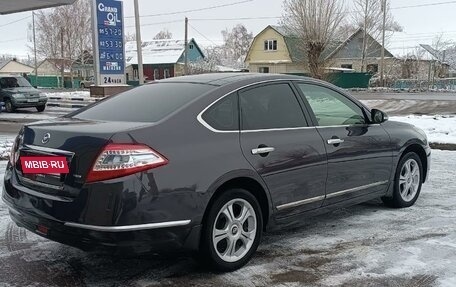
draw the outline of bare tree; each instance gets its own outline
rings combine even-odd
[[[173,35],[172,34],[169,30],[165,29],[161,31],[155,35],[153,39],[156,40],[168,39],[172,39]]]
[[[301,41],[307,55],[307,63],[312,76],[318,78],[322,78],[325,65],[325,61],[321,58],[324,51],[333,41],[344,16],[345,7],[344,0],[285,0],[283,5],[284,9],[281,22],[284,27],[291,33],[297,36]]]
[[[63,6],[49,10],[42,10],[37,13],[37,19],[36,23],[37,35],[36,40],[37,54],[42,58],[48,58],[61,59],[60,65],[64,65],[59,69],[64,69],[66,64],[81,58],[82,64],[89,60],[83,56],[88,53],[92,53],[92,33],[90,7],[90,0],[78,0],[73,5]]]
[[[136,33],[132,32],[130,33],[125,33],[124,36],[124,41],[125,43],[131,41],[136,41]]]
[[[244,60],[249,50],[251,44],[253,40],[253,34],[247,30],[247,28],[242,24],[238,24],[231,29],[232,30],[227,29],[223,30],[222,34],[224,41],[222,48],[224,61],[224,65],[230,66],[233,68],[244,68]]]
[[[356,13],[352,13],[351,20],[355,29],[355,30],[361,28],[363,31],[362,56],[362,65],[361,70],[363,73],[366,69],[366,59],[371,54],[379,51],[372,51],[371,47],[375,41],[381,42],[383,16],[382,1],[376,0],[354,0],[353,2]],[[395,21],[390,8],[389,2],[386,2],[385,10],[386,16],[386,26],[387,38],[391,37],[393,33],[402,31],[400,24]]]

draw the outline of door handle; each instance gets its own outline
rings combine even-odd
[[[251,150],[252,155],[261,155],[269,153],[275,151],[275,148],[273,147],[262,147],[260,148],[256,148]]]
[[[329,145],[337,145],[343,143],[344,141],[343,139],[335,138],[331,138],[333,139],[328,139],[327,142]]]

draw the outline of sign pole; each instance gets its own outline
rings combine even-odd
[[[139,85],[145,84],[144,83],[143,60],[142,54],[142,50],[141,29],[140,24],[139,9],[138,0],[134,0],[134,7],[135,19],[136,37],[137,49],[138,69],[138,75]]]
[[[97,12],[97,0],[92,0],[91,10],[92,16],[92,32],[93,30],[92,36],[93,58],[94,72],[95,70],[94,77],[94,82],[95,86],[99,86],[101,84],[100,77],[100,68],[99,61],[100,63],[99,54],[98,43]]]

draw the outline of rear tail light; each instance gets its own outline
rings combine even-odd
[[[96,160],[92,168],[89,172],[87,178],[86,182],[93,182],[121,177],[144,171],[164,165],[168,164],[168,160],[163,156],[146,145],[134,144],[108,144],[102,151]]]

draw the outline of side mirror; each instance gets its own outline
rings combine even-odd
[[[371,115],[372,123],[377,124],[379,124],[387,121],[388,119],[388,115],[384,112],[380,110],[376,109],[372,109],[371,111]]]

